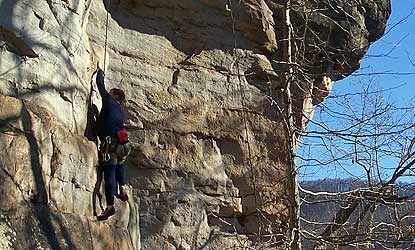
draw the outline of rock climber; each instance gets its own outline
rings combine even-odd
[[[125,184],[125,169],[124,162],[131,150],[128,141],[128,136],[124,126],[125,116],[121,106],[124,101],[125,97],[123,90],[114,88],[108,92],[105,87],[104,80],[105,75],[102,69],[98,68],[96,79],[98,90],[102,98],[102,108],[97,118],[96,124],[97,132],[100,142],[99,158],[100,166],[104,173],[105,189],[105,194],[107,206],[103,212],[96,218],[101,221],[104,220],[115,214],[114,199],[114,195],[123,201],[127,201],[128,197]],[[117,185],[119,191],[117,194]]]

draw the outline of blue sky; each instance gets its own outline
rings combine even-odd
[[[388,22],[385,35],[379,40],[372,44],[366,56],[362,62],[361,69],[351,76],[334,84],[334,88],[331,96],[360,92],[359,85],[370,81],[375,82],[381,89],[392,89],[385,92],[389,101],[402,106],[407,106],[415,101],[415,0],[392,0],[392,14]],[[339,164],[334,164],[330,166],[324,166],[300,168],[300,180],[304,180],[328,178],[334,178],[357,177],[362,176],[362,171],[358,166],[349,162],[342,166]],[[328,154],[317,147],[311,148],[310,154],[317,158],[324,158]],[[386,73],[373,76],[362,76],[368,73]],[[308,126],[308,130],[312,130],[316,128],[312,124]],[[301,160],[297,160],[298,165],[301,166]],[[318,120],[318,115],[313,119]],[[339,113],[343,107],[339,107]],[[389,164],[393,162],[385,160]]]
[[[408,101],[415,96],[415,24],[415,0],[392,0],[392,14],[388,22],[385,34],[383,37],[371,45],[366,57],[362,62],[361,68],[356,74],[372,72],[384,72],[413,73],[408,75],[380,75],[376,77],[377,83],[385,89],[394,86],[404,85],[391,92],[392,97],[400,101]],[[336,83],[334,87],[335,92],[339,92],[343,93],[349,91],[352,84],[363,79],[359,76],[352,76]],[[384,56],[377,57],[377,55],[383,55],[388,54]]]

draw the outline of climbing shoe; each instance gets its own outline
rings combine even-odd
[[[106,220],[111,216],[115,214],[115,209],[112,205],[112,207],[107,207],[101,215],[97,216],[98,221],[102,221]]]

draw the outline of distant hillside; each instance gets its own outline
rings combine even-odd
[[[413,184],[403,183],[399,183],[394,189],[394,194],[398,197],[406,197],[403,201],[396,203],[377,201],[373,216],[373,230],[370,242],[370,249],[385,249],[392,246],[387,242],[399,240],[404,243],[399,246],[398,249],[406,248],[413,249],[414,229],[415,203],[413,199],[415,188]],[[301,211],[301,215],[303,219],[301,224],[302,230],[312,232],[316,235],[321,235],[328,226],[328,223],[333,222],[336,214],[342,206],[344,208],[349,205],[349,197],[341,193],[347,192],[354,189],[367,187],[366,183],[360,180],[350,179],[325,179],[319,180],[302,182],[301,185],[304,189],[314,192],[323,192],[334,193],[339,192],[339,195],[334,196],[330,195],[321,195],[315,196],[302,192],[300,195],[302,199]],[[357,236],[353,241],[355,246],[340,245],[336,246],[323,246],[324,249],[340,248],[341,249],[359,249],[362,244],[358,241],[364,241],[364,235],[367,235],[368,221],[367,215],[362,216],[365,206],[373,204],[374,200],[366,200],[362,198],[358,206],[349,219],[334,235],[339,239],[350,240],[350,232],[357,229]],[[315,248],[315,241],[311,239],[310,234],[303,238],[303,249],[310,249]]]

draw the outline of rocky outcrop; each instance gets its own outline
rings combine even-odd
[[[0,218],[3,226],[9,230],[3,233],[9,237],[6,249],[105,249],[109,247],[124,249],[133,249],[137,247],[137,240],[128,231],[129,227],[137,225],[137,212],[135,204],[122,204],[115,219],[108,225],[96,222],[93,218],[93,205],[91,201],[92,194],[96,180],[95,169],[96,162],[95,145],[87,141],[84,136],[71,133],[61,124],[57,122],[49,111],[31,102],[1,95],[0,104],[2,108],[0,112],[1,124],[0,142],[2,150],[2,155],[0,175],[3,181],[0,187],[0,197],[2,201],[0,208]]]
[[[271,243],[263,247],[276,248],[287,237],[293,225],[295,174],[287,167],[289,160],[289,138],[281,111],[287,107],[285,78],[288,67],[284,60],[284,1],[269,0],[218,1],[122,0],[104,1],[80,0],[58,1],[0,0],[0,140],[3,150],[0,154],[1,195],[0,216],[0,248],[11,249],[221,249]],[[296,84],[292,90],[296,124],[299,129],[304,129],[315,105],[323,101],[332,88],[333,82],[356,70],[369,45],[383,33],[390,10],[390,1],[367,0],[358,2],[297,0],[292,2],[291,9],[295,63],[289,66],[296,76]],[[127,96],[126,109],[133,148],[132,154],[127,163],[131,198],[128,203],[117,202],[117,214],[107,222],[97,222],[94,216],[93,192],[96,179],[96,146],[84,136],[85,131],[90,131],[89,106],[93,92],[91,79],[98,60],[103,61],[107,10],[109,14],[107,55],[110,61],[106,76],[107,86],[124,88]]]

